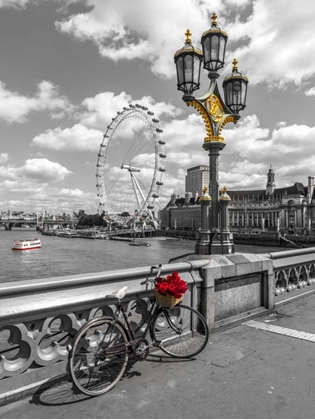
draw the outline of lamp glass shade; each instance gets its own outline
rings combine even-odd
[[[175,61],[177,73],[177,80],[178,90],[184,91],[184,94],[190,94],[195,90],[199,89],[200,85],[200,76],[201,64],[202,56],[193,52],[183,53],[175,57]]]
[[[244,77],[240,76],[240,77],[235,76],[226,78],[223,84],[223,88],[224,92],[225,102],[228,107],[233,113],[237,114],[246,107],[246,103],[247,89],[248,80]]]
[[[204,60],[204,68],[210,71],[216,71],[220,69],[224,66],[224,60],[227,40],[227,36],[222,33],[223,32],[217,31],[213,33],[209,31],[208,33],[204,34],[201,41],[202,45]]]

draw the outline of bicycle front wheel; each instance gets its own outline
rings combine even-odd
[[[184,305],[179,305],[172,308],[161,308],[153,321],[152,328],[152,338],[159,343],[159,347],[167,354],[179,358],[190,358],[200,353],[205,347],[208,341],[209,331],[205,319],[199,312],[192,308]]]
[[[73,347],[70,354],[70,373],[73,381],[78,390],[89,396],[96,396],[107,392],[116,385],[123,375],[128,361],[128,356],[126,344],[128,341],[124,328],[112,317],[101,317],[89,322],[79,330],[74,340]]]

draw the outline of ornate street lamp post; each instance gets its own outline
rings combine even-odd
[[[190,30],[186,30],[186,41],[184,47],[177,51],[174,57],[177,73],[177,86],[184,94],[182,98],[187,106],[192,106],[200,113],[204,121],[207,135],[202,146],[209,154],[210,179],[209,188],[209,193],[212,199],[209,214],[210,233],[209,238],[209,253],[227,253],[232,247],[221,246],[224,242],[226,246],[226,234],[224,239],[220,236],[219,221],[220,202],[219,197],[219,156],[225,145],[224,139],[221,135],[223,127],[229,122],[237,123],[240,117],[239,112],[245,108],[248,79],[238,71],[237,60],[233,61],[232,74],[223,80],[224,102],[221,97],[217,83],[219,75],[218,70],[224,67],[224,59],[228,35],[217,26],[217,17],[215,12],[212,17],[212,27],[203,34],[201,39],[202,51],[192,45]],[[208,71],[210,82],[209,90],[201,97],[195,98],[192,93],[200,87],[200,72],[202,60],[204,68]],[[203,237],[202,254],[205,249]],[[196,252],[199,253],[198,248],[196,244]]]

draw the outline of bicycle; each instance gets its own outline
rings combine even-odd
[[[135,361],[141,361],[146,359],[150,350],[154,347],[161,350],[168,355],[178,358],[190,358],[200,353],[205,347],[208,341],[209,333],[208,327],[204,318],[198,311],[181,303],[173,308],[160,307],[154,298],[148,316],[140,322],[136,329],[132,330],[122,303],[128,287],[126,286],[112,294],[105,297],[118,299],[117,308],[113,316],[103,316],[90,320],[79,329],[74,338],[72,346],[68,346],[70,371],[71,379],[78,390],[89,396],[96,396],[108,392],[120,381],[126,369],[129,358],[133,356]],[[144,280],[141,284],[154,283],[161,273],[162,266],[151,267],[151,271],[159,269],[155,277]],[[149,332],[152,341],[150,342],[146,339]],[[122,314],[123,323],[119,318]],[[140,338],[135,336],[140,333]]]

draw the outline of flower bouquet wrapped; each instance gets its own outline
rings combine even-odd
[[[160,306],[171,308],[183,300],[184,294],[187,290],[187,283],[181,279],[177,272],[173,272],[172,274],[165,277],[158,277],[155,284],[154,294],[157,302]]]

